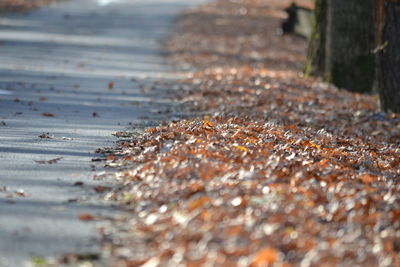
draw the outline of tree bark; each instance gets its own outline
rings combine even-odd
[[[306,76],[323,76],[325,71],[325,62],[326,30],[327,22],[326,18],[327,14],[327,0],[316,0],[313,18],[313,28],[311,37],[309,41],[307,55],[307,59],[304,71]]]
[[[371,92],[373,87],[375,75],[375,56],[372,51],[375,47],[374,16],[374,0],[329,0],[328,23],[327,33],[329,37],[326,44],[326,55],[327,57],[325,69],[325,79],[340,87],[357,92]]]
[[[383,4],[382,8],[383,15],[377,23],[382,25],[380,36],[380,46],[381,48],[378,52],[377,72],[378,89],[380,97],[381,107],[384,111],[391,111],[396,113],[400,113],[400,1],[381,1]]]
[[[374,84],[375,72],[375,57],[372,52],[375,47],[374,20],[374,0],[317,0],[315,12],[315,24],[313,34],[309,44],[308,55],[305,70],[305,75],[313,75],[322,76],[325,81],[331,82],[337,86],[355,92],[371,92]]]

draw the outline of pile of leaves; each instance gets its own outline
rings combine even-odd
[[[27,11],[31,9],[40,7],[48,4],[58,0],[1,0],[0,3],[0,13],[7,12],[16,12]]]
[[[343,91],[312,78],[302,77],[301,71],[306,51],[306,41],[296,36],[280,36],[279,27],[287,1],[238,0],[226,1],[220,0],[190,10],[182,16],[177,32],[167,43],[170,61],[192,70],[187,78],[170,85],[176,98],[183,102],[176,114],[186,115],[186,119],[168,122],[121,141],[118,149],[107,157],[109,165],[121,168],[114,176],[123,184],[118,190],[108,193],[107,197],[124,202],[131,215],[118,226],[119,233],[110,236],[109,248],[118,266],[362,266],[400,266],[400,119],[398,115],[379,112],[375,96],[364,96]],[[310,0],[301,3],[312,5]]]

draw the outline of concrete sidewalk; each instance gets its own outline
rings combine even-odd
[[[148,0],[144,1],[126,0],[71,0],[25,14],[8,15],[0,17],[0,266],[23,266],[34,257],[56,257],[67,252],[97,252],[98,236],[94,223],[83,222],[78,220],[79,213],[104,214],[114,212],[114,208],[95,201],[93,186],[98,182],[93,181],[92,160],[94,150],[99,147],[112,146],[112,133],[126,128],[129,123],[143,123],[160,118],[156,109],[173,104],[156,92],[144,94],[139,85],[155,80],[171,79],[176,76],[171,67],[165,64],[160,54],[159,41],[166,37],[170,30],[172,20],[181,9],[197,4],[202,0]],[[76,181],[84,182],[84,187],[73,186]],[[39,138],[44,133],[52,138]],[[88,198],[84,203],[73,201]]]

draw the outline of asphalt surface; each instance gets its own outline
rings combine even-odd
[[[115,139],[111,134],[123,130],[130,124],[145,124],[164,116],[162,109],[172,104],[161,92],[148,92],[147,87],[155,80],[171,79],[178,75],[170,66],[166,65],[160,53],[160,43],[170,32],[173,19],[179,11],[191,5],[198,4],[202,0],[70,0],[24,14],[10,14],[0,16],[0,266],[24,266],[30,263],[32,258],[55,257],[71,252],[85,253],[98,251],[99,236],[96,229],[96,222],[86,222],[78,220],[79,214],[107,215],[115,212],[116,208],[98,201],[93,189],[95,185],[110,182],[93,180],[93,175],[102,170],[92,160],[96,148],[112,146]],[[83,186],[74,186],[77,181],[82,182]]]

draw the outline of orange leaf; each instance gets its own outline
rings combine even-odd
[[[248,152],[248,149],[246,147],[238,145],[235,145],[234,147],[239,150],[246,152]]]
[[[95,217],[93,215],[86,213],[82,214],[79,215],[79,220],[84,221],[91,221],[95,220]]]
[[[204,126],[213,127],[216,125],[212,122],[208,120],[204,120],[203,122]]]
[[[113,161],[116,159],[116,156],[114,155],[109,155],[105,158],[108,160]]]
[[[398,222],[398,221],[400,218],[400,209],[398,209],[392,212],[392,222]]]
[[[279,254],[279,252],[275,249],[271,247],[267,247],[259,251],[255,257],[251,265],[251,266],[255,267],[256,266],[262,266],[266,264],[272,264],[277,261]]]
[[[226,228],[227,235],[231,236],[235,236],[239,235],[242,231],[242,225],[234,225],[236,226],[232,226],[227,229]]]
[[[188,205],[188,209],[190,212],[203,206],[209,202],[211,200],[208,197],[204,196],[203,196],[199,198],[190,202]]]
[[[317,148],[319,150],[322,148],[318,145],[312,142],[310,142],[310,146],[313,147]]]
[[[359,177],[364,183],[369,184],[375,180],[376,178],[376,176],[366,173],[364,174]]]

